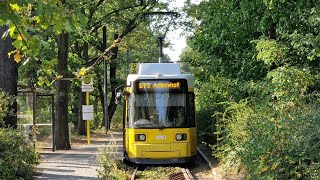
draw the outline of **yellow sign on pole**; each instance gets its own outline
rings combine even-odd
[[[93,83],[92,79],[87,78],[83,80],[82,81],[81,86],[82,92],[92,92],[94,88],[93,87]]]

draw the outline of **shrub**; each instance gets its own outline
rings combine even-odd
[[[302,71],[295,68],[279,68],[269,74],[270,83],[263,88],[270,92],[263,92],[270,95],[259,98],[251,97],[248,101],[243,100],[238,103],[230,103],[230,105],[223,114],[223,118],[220,122],[220,134],[222,134],[221,141],[217,147],[215,154],[227,168],[237,166],[245,169],[249,179],[317,179],[320,172],[320,155],[319,151],[320,147],[320,112],[318,99],[319,93],[313,94],[314,99],[306,94],[308,86],[312,85],[311,77],[307,71]]]
[[[22,134],[16,130],[0,128],[0,179],[32,179],[33,170],[35,165],[39,163],[39,154],[36,152],[34,147],[31,147],[24,142],[24,138]]]
[[[292,102],[288,103],[286,107],[281,109],[277,106],[257,106],[252,108],[244,102],[230,106],[229,112],[233,116],[226,117],[223,121],[224,127],[222,131],[223,137],[222,142],[218,148],[216,154],[228,168],[233,167],[236,165],[244,167],[248,173],[248,177],[252,179],[259,179],[263,178],[272,179],[315,179],[320,172],[320,155],[319,151],[320,147],[320,126],[319,122],[320,116],[320,112],[317,105],[296,104]]]
[[[4,117],[5,117],[10,113],[9,108],[9,104],[10,106],[13,102],[13,98],[6,93],[1,90],[0,91],[0,100],[1,98],[0,105],[0,127],[2,126],[4,122],[3,121]]]
[[[208,79],[209,80],[205,83],[196,82],[196,92],[195,90],[196,97],[195,101],[196,105],[196,114],[197,126],[199,138],[199,142],[203,141],[209,144],[215,144],[216,142],[217,136],[211,132],[216,132],[216,123],[217,117],[212,118],[212,115],[216,112],[222,111],[228,106],[224,102],[228,101],[230,96],[232,96],[232,99],[236,99],[236,100],[240,99],[240,94],[238,88],[240,82],[219,76],[216,76]]]
[[[117,157],[118,147],[113,145],[117,145],[116,141],[111,141],[109,145],[111,145],[109,147],[101,148],[99,150],[99,155],[98,160],[100,165],[100,169],[98,172],[98,178],[101,179],[113,179],[118,180],[127,178],[125,165],[124,165],[123,161],[119,160],[117,160]]]

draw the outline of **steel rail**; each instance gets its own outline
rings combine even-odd
[[[195,180],[195,179],[192,174],[188,168],[182,168],[181,166],[181,170],[186,180]]]
[[[138,167],[136,167],[131,177],[131,180],[135,180],[136,175],[138,170]]]

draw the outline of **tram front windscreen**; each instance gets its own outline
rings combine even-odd
[[[128,100],[129,108],[128,112],[129,116],[129,126],[135,128],[167,128],[186,127],[189,125],[187,115],[188,106],[187,85],[185,80],[143,80],[134,82],[133,92],[130,95]]]

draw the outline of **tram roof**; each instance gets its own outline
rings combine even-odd
[[[141,75],[149,75],[166,74],[181,74],[180,68],[180,64],[178,63],[143,63],[139,64],[138,74]]]
[[[189,89],[194,87],[193,81],[194,83],[194,78],[192,74],[181,74],[180,65],[179,63],[143,63],[139,65],[138,74],[129,74],[127,80],[127,85],[131,85],[133,81],[141,79],[187,79]]]

